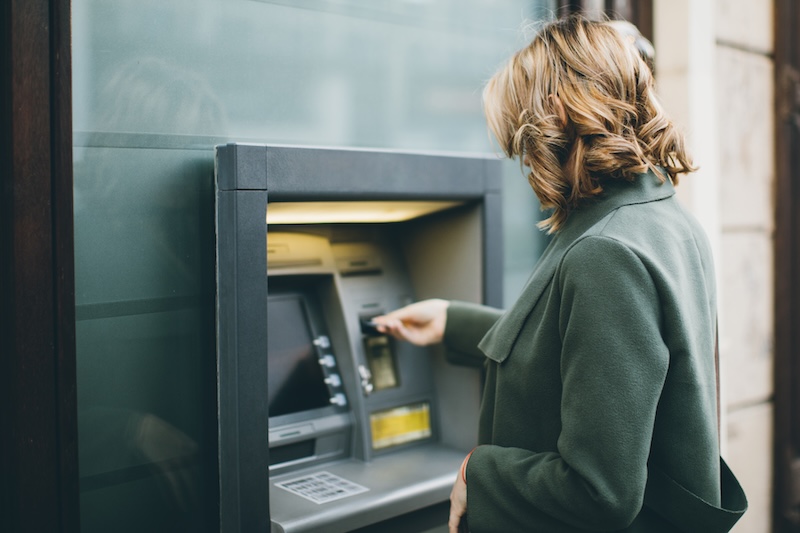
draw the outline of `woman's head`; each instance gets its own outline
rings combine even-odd
[[[508,157],[518,156],[531,170],[528,178],[544,209],[553,209],[553,214],[541,224],[556,232],[566,219],[569,213],[585,199],[600,194],[605,180],[612,179],[632,179],[637,174],[658,166],[663,167],[674,181],[678,174],[695,170],[684,148],[684,139],[665,114],[655,96],[652,74],[635,47],[607,22],[593,21],[574,15],[548,23],[542,27],[529,45],[515,54],[488,83],[484,91],[484,107],[489,126]]]

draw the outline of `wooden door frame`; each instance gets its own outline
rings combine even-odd
[[[626,20],[636,25],[642,35],[652,42],[653,38],[653,0],[557,0],[557,9],[559,14],[578,12],[585,10],[602,10],[609,18]]]
[[[78,478],[73,249],[70,0],[7,0],[0,9],[0,197],[0,530],[15,532],[36,531],[79,532],[79,483]]]
[[[800,9],[794,0],[775,0],[775,116],[776,163],[774,256],[775,260],[775,332],[774,469],[773,526],[776,533],[800,532],[800,433],[800,382],[800,328],[795,327],[800,313],[800,286],[794,273],[800,272],[800,42],[796,37],[796,32],[800,27]]]

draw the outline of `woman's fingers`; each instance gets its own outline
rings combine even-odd
[[[419,345],[427,345],[441,342],[443,335],[446,318],[446,312],[449,302],[437,299],[431,299],[414,303],[381,316],[377,316],[372,319],[376,324],[378,330],[399,339]]]

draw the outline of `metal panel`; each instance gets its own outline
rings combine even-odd
[[[266,190],[267,186],[266,157],[266,148],[260,145],[236,144],[229,149],[220,150],[216,161],[217,169],[217,186],[219,190]]]
[[[270,525],[268,460],[267,365],[267,327],[266,212],[268,200],[436,199],[441,198],[470,200],[482,205],[481,242],[483,299],[487,303],[500,307],[502,298],[502,251],[500,186],[500,161],[480,156],[466,157],[436,154],[415,154],[402,152],[230,144],[217,148],[217,295],[220,493],[220,525],[222,531],[266,531]],[[401,507],[418,508],[428,496],[423,490],[417,498],[397,500],[395,512],[404,512]],[[353,515],[352,519],[344,517],[338,526],[359,527],[364,524]],[[445,500],[449,480],[435,485]],[[451,450],[449,458],[456,468],[462,453]]]
[[[498,222],[501,218],[502,201],[501,194],[492,192],[486,194],[484,198],[483,231],[483,240],[484,284],[483,303],[498,308],[503,308],[503,242],[502,227]],[[498,182],[500,178],[498,168],[495,173]]]
[[[362,199],[469,198],[480,197],[484,191],[484,174],[481,165],[475,163],[483,159],[435,154],[409,153],[394,151],[358,150],[270,146],[267,149],[267,185],[271,200],[296,200],[305,198],[330,199],[358,198]]]
[[[269,528],[268,499],[268,458],[267,403],[262,395],[267,379],[266,333],[267,313],[266,246],[266,191],[219,191],[218,197],[217,242],[217,264],[218,288],[217,295],[220,492],[220,526],[222,531],[265,531]]]

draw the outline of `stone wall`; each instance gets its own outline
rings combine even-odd
[[[773,3],[768,0],[654,0],[654,35],[659,93],[669,114],[686,132],[689,147],[701,170],[680,184],[679,197],[703,224],[714,247],[720,300],[720,344],[722,375],[723,426],[722,451],[742,483],[750,501],[750,510],[735,528],[734,533],[767,533],[771,532],[773,452],[773,259],[775,162],[773,64]]]
[[[721,315],[721,352],[724,363],[723,377],[727,411],[727,457],[749,496],[750,509],[734,531],[738,533],[768,533],[771,529],[773,434],[773,334],[774,330],[773,263],[775,159],[774,124],[773,3],[769,1],[717,0],[716,41],[717,107],[720,185],[721,249],[720,263],[721,287],[725,295],[725,306]]]

